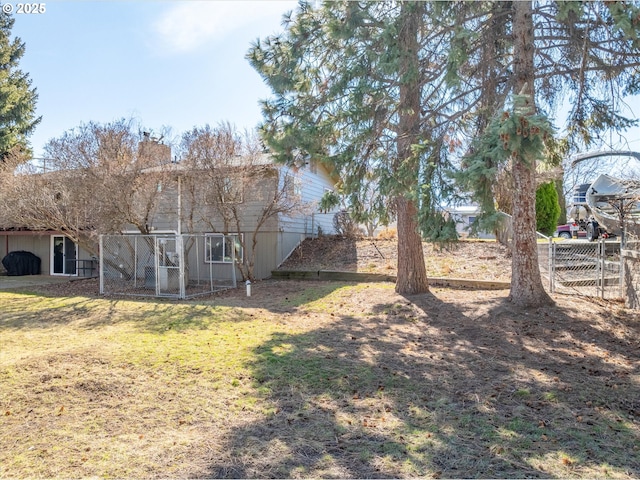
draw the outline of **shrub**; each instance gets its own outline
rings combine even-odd
[[[356,238],[361,236],[361,233],[357,225],[354,221],[349,212],[345,210],[341,210],[334,215],[333,222],[334,229],[336,234],[348,238]]]
[[[548,182],[540,185],[536,192],[536,227],[538,231],[546,235],[551,235],[556,229],[561,210],[559,205],[557,192],[553,182]]]
[[[394,228],[387,228],[383,230],[377,235],[377,239],[384,240],[393,240],[397,238],[397,230]]]

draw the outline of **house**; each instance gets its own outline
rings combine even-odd
[[[205,235],[206,244],[198,254],[198,261],[202,263],[225,264],[231,262],[230,245],[219,241],[223,235],[242,240],[244,247],[236,246],[234,253],[243,261],[251,261],[253,277],[259,279],[267,278],[304,238],[333,232],[333,213],[321,212],[317,205],[326,191],[335,189],[336,180],[327,167],[319,163],[309,162],[299,168],[277,165],[265,154],[253,159],[248,167],[244,158],[232,158],[212,176],[182,162],[172,162],[163,150],[163,161],[144,169],[144,183],[151,187],[146,190],[154,192],[153,205],[145,214],[145,233],[156,235],[186,233]],[[0,258],[13,251],[29,251],[41,258],[41,274],[79,276],[96,276],[97,255],[79,246],[61,231],[41,229],[30,229],[3,222],[0,216]],[[275,202],[274,191],[291,200],[296,198],[297,208],[282,208],[274,212],[269,210]],[[130,224],[117,233],[140,233],[140,228]],[[103,232],[109,229],[94,222],[92,227]],[[255,239],[255,256],[251,255]]]
[[[311,161],[298,168],[275,164],[267,153],[254,158],[234,157],[207,171],[183,162],[148,170],[162,173],[164,179],[158,188],[162,190],[157,209],[151,218],[152,233],[202,234],[211,239],[202,255],[205,262],[226,263],[232,261],[226,246],[218,241],[222,234],[240,239],[235,253],[244,262],[254,262],[252,275],[257,279],[267,278],[305,238],[334,233],[333,220],[334,212],[323,212],[317,207],[325,191],[334,189],[337,180],[325,165]],[[255,256],[251,259],[251,252],[254,234],[256,243]],[[217,252],[210,249],[216,245],[223,250]]]
[[[476,205],[463,205],[459,206],[450,206],[443,209],[447,212],[456,223],[456,230],[460,238],[466,238],[471,236],[471,226],[480,212],[480,207]],[[495,235],[485,232],[479,232],[473,236],[474,238],[489,239],[495,239]]]

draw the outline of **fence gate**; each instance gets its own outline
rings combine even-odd
[[[236,273],[235,256],[220,262],[212,261],[210,251],[212,247],[210,237],[203,235],[101,235],[100,240],[100,294],[107,294],[185,298],[212,293],[224,289],[236,287]],[[219,235],[215,238],[227,242],[227,237]]]
[[[552,292],[567,293],[598,297],[605,299],[621,298],[622,273],[620,251],[620,242],[601,240],[597,242],[569,241],[554,242],[550,240],[548,244],[548,254],[544,255],[541,248],[539,252],[541,272],[548,274],[549,287]]]
[[[154,237],[154,267],[152,280],[155,284],[156,296],[166,296],[184,298],[183,286],[181,280],[181,276],[184,269],[182,249],[180,244],[180,236],[174,236],[172,237]]]

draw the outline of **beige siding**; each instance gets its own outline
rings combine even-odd
[[[313,169],[307,167],[295,170],[284,167],[274,166],[268,176],[256,179],[253,185],[244,188],[242,203],[238,204],[241,214],[240,232],[233,222],[226,229],[223,220],[213,207],[205,203],[201,194],[191,192],[187,181],[181,181],[180,207],[182,212],[181,233],[212,233],[217,232],[244,233],[246,249],[251,249],[251,237],[270,193],[287,174],[293,175],[298,179],[302,201],[309,206],[308,211],[296,215],[275,217],[268,220],[261,228],[257,238],[254,272],[256,277],[260,279],[269,277],[272,272],[306,236],[317,236],[319,231],[328,234],[333,233],[333,213],[323,213],[319,211],[318,204],[326,189],[333,189],[334,182],[326,169],[321,166]],[[163,181],[160,201],[151,223],[154,232],[178,232],[178,182],[175,176],[173,181]],[[199,258],[196,262],[204,264],[204,258]]]
[[[278,266],[280,257],[278,247],[278,238],[281,233],[275,232],[263,232],[258,234],[255,256],[254,274],[257,279],[261,279],[268,278],[273,270]],[[198,278],[202,280],[208,279],[209,275],[209,263],[205,262],[204,241],[202,236],[198,236],[198,244],[196,248],[195,244],[188,252],[189,276],[191,280]],[[230,264],[221,263],[212,264],[214,278],[219,278],[230,279],[232,274]],[[245,251],[245,260],[248,259],[249,252],[251,248],[251,232],[240,232],[244,235],[246,248]],[[236,272],[237,281],[241,281],[241,275],[238,269]]]
[[[260,232],[257,237],[254,271],[256,278],[261,279],[269,278],[273,270],[277,268],[296,246],[304,239],[303,235],[293,233],[272,231]],[[251,233],[245,233],[245,237],[247,248],[251,248]]]
[[[29,234],[22,235],[12,234],[7,235],[0,235],[0,240],[1,244],[0,249],[2,253],[0,260],[8,253],[16,251],[27,251],[32,253],[41,259],[41,274],[48,274],[50,266],[50,238],[48,235],[44,236]]]
[[[255,259],[254,274],[258,279],[263,279],[271,276],[271,271],[277,267],[278,261],[278,237],[279,233],[271,231],[272,232],[262,232],[257,235],[257,242]],[[245,237],[247,241],[247,247],[251,249],[251,239],[250,235]]]
[[[205,261],[205,244],[203,236],[197,236],[197,245],[193,245],[187,252],[188,259],[187,263],[189,267],[188,277],[190,281],[201,280],[208,281],[212,276],[214,280],[231,280],[233,275],[232,267],[232,263],[214,263],[210,264]],[[236,278],[239,282],[241,278],[240,272],[236,269]],[[189,247],[186,243],[184,247]]]
[[[189,191],[188,186],[183,184],[181,190],[180,208],[182,212],[181,233],[202,233],[214,231],[224,232],[225,228],[223,218],[214,206],[206,204],[200,192],[193,194]],[[273,177],[259,179],[256,184],[244,190],[243,201],[237,205],[240,215],[240,230],[245,231],[253,230],[264,208],[264,200],[276,179],[274,175]],[[158,206],[150,223],[154,231],[178,231],[178,189],[177,180],[170,182],[163,182],[163,189]],[[269,219],[262,228],[263,230],[276,229],[277,219]],[[228,225],[228,232],[235,232],[237,228],[234,221]]]
[[[24,234],[12,234],[4,235],[0,234],[0,261],[8,252],[19,251],[27,251],[33,253],[41,259],[41,274],[48,275],[51,273],[51,235],[47,233],[39,235],[25,232]],[[78,259],[90,259],[91,255],[83,249],[78,248]]]
[[[283,181],[285,175],[293,175],[299,183],[302,202],[308,206],[304,213],[288,216],[281,215],[277,218],[269,219],[261,229],[263,232],[280,230],[289,233],[301,234],[307,236],[315,236],[320,231],[326,234],[333,233],[333,217],[335,212],[324,213],[319,210],[318,204],[326,189],[334,189],[334,183],[326,169],[320,166],[312,171],[309,167],[294,170],[287,167],[274,167],[273,176],[256,179],[255,183],[244,188],[243,202],[237,205],[241,213],[240,231],[253,231],[270,193],[276,187],[274,182]],[[198,192],[194,194],[189,191],[188,181],[182,182],[180,207],[182,212],[181,233],[198,233],[209,232],[213,230],[221,232],[225,230],[222,218],[215,208],[204,203],[202,197]],[[163,189],[158,207],[151,221],[151,225],[155,231],[178,231],[178,189],[177,180],[163,182]],[[228,226],[229,233],[238,229],[233,225]]]

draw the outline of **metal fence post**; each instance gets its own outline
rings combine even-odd
[[[104,269],[103,254],[104,250],[103,243],[103,235],[99,235],[99,273],[100,277],[99,284],[100,285],[99,290],[101,295],[104,295]]]
[[[138,272],[138,239],[139,238],[135,237],[133,238],[134,242],[134,252],[133,271],[134,289],[137,288]]]
[[[184,263],[185,255],[184,248],[183,235],[178,233],[177,240],[176,249],[178,253],[179,271],[179,299],[186,299],[185,271],[185,267]]]
[[[600,292],[601,294],[600,296],[603,300],[605,297],[606,268],[605,261],[605,256],[606,252],[605,239],[603,238],[599,243],[598,262],[600,269],[600,285],[601,289]]]
[[[621,243],[620,247],[619,260],[619,272],[618,287],[619,285],[618,294],[619,299],[623,299],[623,284],[625,276],[624,274],[625,272],[625,267],[623,259],[623,247]]]
[[[154,246],[154,267],[155,277],[154,275],[155,283],[155,296],[160,296],[160,251],[159,240],[157,236],[153,236]]]
[[[601,251],[602,249],[602,239],[598,239],[595,252],[596,254],[595,258],[596,266],[595,272],[596,278],[595,277],[596,287],[596,296],[603,298],[604,296],[603,292],[602,277]]]
[[[553,272],[554,264],[555,250],[553,241],[553,237],[549,237],[549,275],[549,292],[554,293],[555,286],[553,282],[554,270]]]
[[[232,256],[231,268],[232,270],[232,280],[233,288],[237,288],[236,261],[236,246],[235,241],[233,236],[231,236],[232,241],[233,241]],[[227,236],[223,237],[223,241],[226,242],[226,237]],[[239,231],[237,235],[240,235]]]
[[[626,263],[624,259],[623,252],[623,248],[621,244],[620,248],[619,263],[620,261],[619,270],[620,273],[619,278],[619,298],[626,300],[624,294],[625,289],[624,288],[624,284],[626,276]]]

